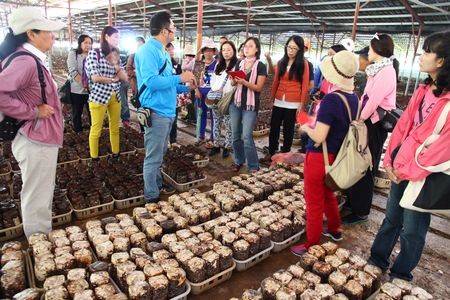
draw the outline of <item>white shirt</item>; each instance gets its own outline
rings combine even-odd
[[[300,102],[286,102],[285,99],[285,95],[284,93],[282,99],[274,99],[274,106],[282,108],[291,109],[298,109],[300,105]],[[290,67],[291,66],[287,66],[286,72],[289,73]]]
[[[38,57],[49,72],[50,72],[50,70],[48,62],[47,55],[31,44],[29,43],[25,43],[24,45],[23,43],[23,48],[27,50],[37,57],[37,59]]]

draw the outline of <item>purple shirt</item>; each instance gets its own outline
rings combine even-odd
[[[328,152],[332,154],[337,154],[348,131],[350,123],[347,110],[344,104],[338,95],[331,93],[325,96],[322,100],[320,106],[317,117],[317,121],[326,124],[330,126],[329,132],[326,139]],[[352,118],[355,119],[358,106],[358,98],[356,94],[349,94],[341,91],[337,91],[347,98],[352,114]],[[322,147],[314,147],[314,142],[310,139],[307,146],[307,152],[322,152]]]
[[[8,116],[21,120],[28,120],[21,128],[20,132],[31,140],[44,144],[62,146],[63,142],[63,118],[61,106],[57,91],[57,87],[50,73],[41,61],[46,84],[45,90],[47,99],[47,104],[53,107],[55,113],[48,119],[37,119],[37,106],[42,104],[41,90],[35,60],[29,56],[19,56],[14,59],[7,68],[0,73],[0,112]],[[20,47],[16,51],[26,51],[24,48]],[[7,58],[2,62],[2,66],[9,59]]]

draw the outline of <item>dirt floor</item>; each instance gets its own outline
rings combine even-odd
[[[431,225],[423,255],[419,265],[413,272],[414,278],[413,284],[424,288],[434,295],[435,299],[450,299],[450,220],[434,216]],[[290,253],[289,248],[279,253],[272,254],[265,260],[246,271],[242,272],[234,271],[230,279],[200,295],[189,295],[188,299],[199,300],[203,299],[208,300],[212,299],[217,300],[239,297],[245,289],[258,289],[261,281],[275,272],[297,262],[298,258]],[[344,240],[340,242],[341,246],[355,252],[364,258],[368,257],[371,245],[377,231],[383,219],[387,190],[376,194],[374,198],[374,205],[368,222],[352,226],[343,226]],[[227,179],[235,174],[229,169],[233,158],[222,159],[221,155],[215,155],[205,169],[207,180],[205,186],[199,188],[203,191],[209,190],[213,183]],[[179,127],[177,142],[181,144],[190,144],[194,142],[195,127],[178,121]],[[256,143],[259,150],[267,144],[268,136],[257,138]],[[113,213],[127,213],[132,214],[132,208],[124,211],[117,210]],[[76,225],[84,226],[85,221],[74,221]],[[397,256],[399,244],[398,243],[392,257]],[[300,242],[306,240],[304,235]],[[264,154],[259,151],[261,158]],[[20,241],[26,242],[24,238]]]
[[[419,264],[413,273],[414,277],[413,284],[424,288],[434,295],[435,299],[450,299],[450,239],[448,238],[450,223],[448,219],[433,216],[432,226],[438,234],[429,231],[424,252]],[[190,295],[188,299],[228,299],[232,297],[239,297],[245,289],[258,289],[261,281],[276,271],[285,268],[298,261],[297,257],[291,254],[288,248],[279,253],[272,253],[269,258],[246,271],[242,272],[234,271],[231,278],[225,282],[200,295]],[[344,240],[340,242],[341,246],[355,252],[364,258],[368,258],[371,245],[384,217],[384,212],[387,190],[381,193],[377,193],[374,198],[374,207],[371,212],[369,221],[365,223],[351,226],[343,226]],[[205,169],[209,185],[233,176],[229,167],[232,162],[231,157],[223,160],[219,154],[213,158]],[[179,121],[180,127],[178,139],[179,144],[193,143],[194,126],[187,126]],[[257,138],[256,144],[259,149],[267,144],[268,137]],[[399,250],[399,242],[393,252],[392,259],[396,256]],[[300,242],[306,240],[304,235]]]

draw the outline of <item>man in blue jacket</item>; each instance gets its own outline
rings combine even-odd
[[[144,136],[145,152],[145,157],[143,169],[144,177],[144,194],[146,203],[159,201],[160,190],[163,185],[160,170],[164,155],[167,150],[170,130],[175,118],[176,102],[176,97],[177,93],[185,93],[196,87],[196,83],[194,75],[190,72],[184,72],[179,75],[172,75],[172,65],[170,57],[166,49],[166,45],[175,39],[176,28],[169,13],[165,12],[159,12],[152,17],[150,23],[150,29],[152,37],[144,45],[140,47],[135,55],[136,75],[139,90],[145,84],[146,88],[140,97],[141,107],[151,109],[151,127],[146,127]],[[189,88],[181,83],[191,83]]]

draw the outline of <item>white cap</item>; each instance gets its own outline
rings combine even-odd
[[[15,10],[8,16],[8,20],[9,26],[12,30],[14,35],[18,35],[26,32],[33,29],[45,31],[58,31],[66,26],[61,22],[48,20],[40,9],[33,7],[22,7]]]
[[[340,43],[342,45],[346,48],[347,51],[353,52],[355,48],[355,45],[353,40],[349,38],[345,38],[347,39],[343,39]]]

